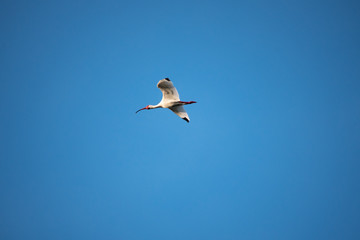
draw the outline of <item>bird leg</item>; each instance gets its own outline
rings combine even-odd
[[[191,101],[187,102],[183,101],[180,101],[178,102],[184,105],[196,103],[195,101]]]

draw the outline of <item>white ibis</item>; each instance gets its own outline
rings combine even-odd
[[[136,113],[142,110],[148,110],[158,108],[168,108],[174,112],[176,114],[183,119],[188,122],[190,121],[189,117],[183,106],[184,105],[196,103],[195,101],[183,102],[185,101],[180,101],[179,95],[176,89],[173,84],[168,77],[164,79],[160,80],[157,85],[158,88],[162,91],[163,95],[162,99],[159,104],[155,105],[149,105],[143,108],[138,110]]]

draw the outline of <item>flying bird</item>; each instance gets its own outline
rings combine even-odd
[[[158,108],[168,108],[181,118],[188,122],[190,121],[190,119],[188,115],[183,106],[184,105],[186,105],[196,103],[195,101],[188,101],[190,102],[181,101],[178,93],[172,82],[171,82],[169,78],[164,78],[158,82],[157,87],[162,91],[163,95],[162,99],[159,104],[155,105],[148,105],[145,107],[136,111],[136,113],[142,110],[148,110]]]

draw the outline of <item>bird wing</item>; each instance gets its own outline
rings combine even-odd
[[[168,108],[171,110],[177,115],[183,119],[188,122],[190,121],[189,117],[187,113],[182,105],[178,105],[176,106]]]
[[[180,101],[179,95],[176,89],[170,79],[166,78],[161,80],[160,80],[157,85],[158,88],[162,91],[163,95],[162,102],[175,101]]]

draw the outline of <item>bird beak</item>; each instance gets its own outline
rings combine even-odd
[[[140,109],[137,111],[135,112],[137,113],[142,110],[148,109],[146,108],[148,107],[143,107],[145,108]]]

